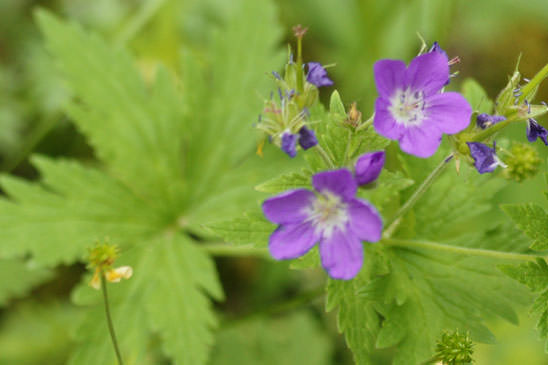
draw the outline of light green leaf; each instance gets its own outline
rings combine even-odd
[[[0,307],[7,304],[10,299],[25,296],[33,287],[50,279],[53,273],[49,270],[45,269],[33,268],[30,263],[20,259],[0,259],[0,277],[5,279],[0,282]]]
[[[462,86],[462,91],[463,95],[468,101],[471,105],[473,110],[478,113],[486,113],[491,114],[493,107],[493,102],[489,98],[485,91],[478,82],[471,78],[464,79]]]
[[[255,187],[255,189],[262,192],[273,193],[277,193],[292,189],[310,188],[311,182],[311,177],[312,173],[308,170],[304,170],[301,172],[294,172],[279,176],[263,183]]]
[[[206,228],[213,232],[217,236],[222,237],[225,242],[239,245],[252,244],[256,247],[266,247],[270,235],[275,228],[275,225],[266,220],[261,213],[248,213],[242,218],[236,218],[231,220],[207,224]]]
[[[548,249],[548,215],[543,208],[533,203],[528,204],[512,205],[502,205],[501,208],[514,222],[518,228],[534,241],[531,245],[531,249],[537,250],[539,251]]]

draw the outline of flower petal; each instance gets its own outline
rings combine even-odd
[[[404,89],[404,81],[406,66],[403,61],[386,59],[377,61],[374,65],[374,73],[375,81],[379,96],[386,98],[390,98],[394,93],[396,89]]]
[[[281,148],[286,154],[292,158],[296,157],[296,145],[298,137],[298,135],[285,132],[282,136],[281,141]]]
[[[465,129],[470,124],[470,120],[472,113],[472,109],[469,103],[461,94],[454,92],[444,92],[444,93],[432,95],[426,99],[426,109],[425,111],[428,119],[431,119],[441,132],[451,134],[457,133]]]
[[[304,125],[299,131],[299,145],[305,150],[306,150],[317,145],[318,143],[317,139],[313,130],[308,128]]]
[[[281,224],[301,222],[307,218],[306,209],[311,205],[315,198],[314,192],[304,189],[298,189],[296,190],[291,190],[265,200],[262,205],[263,213],[268,220],[274,223]]]
[[[363,185],[368,184],[376,180],[381,172],[384,165],[385,159],[385,151],[374,151],[376,152],[366,153],[360,156],[357,161],[355,167],[355,174],[358,185]]]
[[[322,237],[319,246],[320,254],[322,265],[331,277],[335,279],[350,280],[359,273],[363,263],[363,246],[359,238],[355,235],[351,229],[347,225],[347,230],[336,229],[330,237]]]
[[[333,85],[333,81],[328,77],[327,72],[323,66],[317,62],[310,62],[307,64],[308,68],[308,72],[306,76],[308,82],[314,84],[316,87],[329,86]]]
[[[374,123],[374,127],[377,132],[378,133],[386,138],[398,140],[402,137],[406,129],[403,125],[399,125],[393,117],[391,113],[388,108],[390,107],[390,102],[382,97],[377,99],[375,105]]]
[[[467,142],[471,153],[471,155],[474,160],[474,164],[478,172],[481,174],[489,172],[493,172],[499,164],[496,158],[496,152],[495,145],[491,148],[483,143],[477,142]]]
[[[269,251],[274,258],[279,260],[286,259],[292,259],[303,255],[310,250],[319,239],[319,235],[316,233],[312,224],[307,222],[303,223],[296,223],[280,225],[270,236],[269,243]]]
[[[408,128],[400,140],[400,148],[407,153],[423,158],[432,156],[438,148],[441,142],[442,134],[432,122],[427,120],[421,126]]]
[[[358,199],[353,199],[348,205],[348,211],[350,219],[349,223],[352,230],[359,239],[371,242],[376,242],[380,240],[383,227],[382,219],[376,209],[372,205],[365,201]]]
[[[447,56],[439,52],[431,52],[416,57],[411,62],[405,74],[405,85],[415,91],[423,91],[427,97],[436,93],[441,90],[449,78],[449,68]]]
[[[343,200],[347,200],[351,199],[355,196],[357,189],[357,184],[349,170],[345,169],[321,172],[314,175],[312,181],[314,188],[319,192],[328,191],[343,198]]]

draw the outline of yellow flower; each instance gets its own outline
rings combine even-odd
[[[113,269],[106,270],[104,274],[106,281],[114,283],[120,282],[121,279],[129,279],[133,273],[133,269],[129,266],[123,266]],[[90,286],[98,291],[101,287],[101,279],[100,277],[101,273],[101,269],[97,268],[90,283]]]

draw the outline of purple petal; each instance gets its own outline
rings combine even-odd
[[[405,74],[405,85],[416,91],[423,91],[427,97],[436,93],[441,90],[449,78],[449,68],[447,56],[437,52],[432,52],[418,56],[412,60]]]
[[[382,219],[376,209],[369,203],[359,199],[353,199],[348,205],[348,211],[350,219],[349,223],[352,230],[359,239],[371,242],[379,241],[381,237],[383,226]]]
[[[529,142],[535,142],[537,138],[541,138],[545,145],[548,145],[547,136],[548,138],[548,132],[544,127],[537,123],[535,119],[532,118],[528,120],[527,125],[527,138]]]
[[[299,131],[299,143],[301,147],[305,150],[306,150],[317,145],[318,143],[317,139],[313,130],[309,129],[305,126],[303,126]]]
[[[375,130],[381,135],[387,138],[392,139],[399,140],[402,136],[405,133],[406,129],[403,125],[399,125],[393,117],[389,110],[390,102],[382,97],[377,98],[375,105],[374,126]]]
[[[335,279],[349,280],[356,276],[362,267],[363,261],[363,246],[359,238],[354,234],[352,230],[347,228],[347,230],[336,229],[330,237],[322,237],[319,246],[320,254],[322,265],[331,277]]]
[[[322,67],[320,63],[314,62],[310,62],[306,65],[308,65],[308,72],[306,76],[308,82],[315,85],[316,87],[329,86],[333,85],[333,81],[327,76],[327,71]]]
[[[350,171],[346,169],[321,172],[314,175],[312,181],[314,188],[319,192],[328,191],[343,198],[343,200],[348,200],[354,198],[357,190],[357,185]]]
[[[376,62],[374,65],[374,73],[375,81],[379,96],[386,98],[390,98],[394,93],[396,89],[404,89],[404,81],[406,66],[403,61],[397,60],[384,59]]]
[[[282,135],[281,144],[281,149],[288,155],[293,159],[296,155],[296,151],[297,135],[286,132]]]
[[[295,190],[291,190],[265,200],[262,205],[263,212],[266,218],[270,221],[277,224],[281,224],[301,222],[307,218],[306,209],[315,201],[315,196],[313,192],[305,189],[299,189]]]
[[[425,158],[432,156],[438,148],[441,142],[442,134],[431,121],[424,121],[421,126],[408,128],[400,140],[400,148],[404,151],[415,156]]]
[[[446,93],[436,94],[431,96],[426,99],[426,111],[427,118],[432,120],[439,130],[444,133],[451,134],[457,133],[465,129],[470,124],[470,120],[472,113],[472,109],[469,103],[461,94],[454,92],[444,92]]]
[[[355,175],[358,185],[364,185],[372,182],[377,179],[384,165],[385,159],[385,151],[374,151],[376,152],[367,153],[360,156],[357,161],[355,167]]]
[[[496,158],[496,152],[495,148],[491,148],[484,144],[477,142],[467,142],[471,153],[471,155],[474,160],[477,171],[481,174],[488,172],[493,172],[498,165]]]
[[[303,255],[310,250],[319,239],[319,235],[316,234],[313,225],[305,221],[305,223],[296,223],[281,225],[271,234],[269,241],[269,251],[274,258],[279,260],[286,259],[292,259]]]
[[[492,125],[496,124],[502,121],[506,120],[506,117],[499,115],[490,115],[486,113],[482,113],[477,115],[476,122],[477,126],[482,129],[485,129]]]

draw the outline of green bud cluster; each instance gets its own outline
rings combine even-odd
[[[97,243],[94,247],[89,250],[89,255],[88,260],[90,268],[96,268],[105,270],[110,268],[119,255],[119,250],[118,246],[112,244],[106,243]]]
[[[473,349],[474,345],[468,333],[462,334],[457,331],[453,332],[447,332],[443,333],[441,339],[438,340],[436,347],[436,351],[435,360],[440,362],[444,365],[461,365],[473,363],[472,355],[474,351]]]
[[[542,162],[536,149],[531,145],[523,143],[514,143],[505,156],[504,161],[507,166],[503,173],[504,177],[510,180],[514,180],[520,182],[526,179],[534,177],[538,173],[541,162]]]

